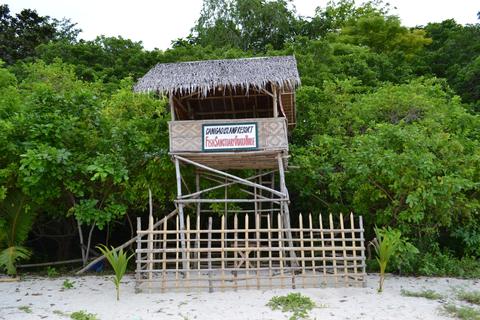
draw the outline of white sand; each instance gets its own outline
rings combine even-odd
[[[310,319],[449,319],[441,312],[443,304],[454,300],[456,289],[480,290],[480,280],[464,280],[444,278],[421,278],[388,276],[385,285],[385,292],[381,294],[376,293],[377,275],[369,275],[367,288],[338,288],[316,289],[249,290],[211,293],[205,292],[183,293],[134,293],[134,279],[130,276],[125,277],[120,302],[116,302],[113,284],[107,276],[67,277],[75,283],[73,289],[62,290],[62,284],[66,277],[52,279],[37,277],[28,277],[20,282],[0,283],[0,319],[68,319],[68,315],[64,316],[54,313],[60,311],[66,314],[81,310],[97,314],[101,320],[113,319],[118,320],[129,319],[133,320],[148,319],[220,319],[224,320],[245,319],[288,319],[289,314],[271,310],[266,304],[272,296],[288,294],[290,292],[299,292],[310,297],[319,306],[310,312]],[[423,298],[402,297],[400,293],[401,289],[417,291],[431,289],[448,297],[440,301],[434,301]],[[32,312],[27,313],[18,308],[22,306],[29,306]]]

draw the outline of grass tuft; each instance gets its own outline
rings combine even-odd
[[[47,277],[52,278],[58,277],[59,275],[59,273],[55,267],[48,266],[46,270]]]
[[[405,290],[401,289],[401,295],[407,297],[420,297],[432,300],[438,300],[443,298],[443,296],[433,290],[413,291]]]
[[[24,312],[27,313],[32,313],[32,310],[30,306],[19,306],[18,308],[19,310]]]
[[[72,281],[71,281],[67,279],[65,279],[62,285],[63,290],[64,289],[68,289],[66,290],[74,288],[74,283],[76,282]]]
[[[469,292],[463,291],[458,294],[458,299],[468,302],[473,304],[480,305],[480,291],[475,291]]]
[[[74,320],[99,320],[99,319],[96,314],[88,313],[85,311],[83,310],[72,313],[70,316],[70,318]]]
[[[60,310],[53,310],[53,314],[65,317],[69,317],[70,315],[67,313]]]
[[[460,307],[456,307],[458,306],[451,304],[449,304],[444,306],[445,311],[447,311],[450,315],[454,316],[459,319],[464,320],[480,320],[480,311],[477,310],[473,308],[465,306]]]
[[[283,312],[292,312],[292,316],[288,319],[292,320],[303,319],[308,318],[308,312],[315,307],[315,303],[307,296],[303,296],[299,293],[291,293],[285,296],[275,296],[271,298],[267,305],[273,310],[280,310]]]

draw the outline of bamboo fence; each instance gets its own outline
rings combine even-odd
[[[334,226],[334,218],[331,213],[327,217],[309,214],[305,216],[299,215],[295,227],[288,229],[283,226],[283,220],[280,214],[270,214],[266,216],[245,213],[241,215],[234,214],[218,216],[205,216],[202,222],[199,215],[191,219],[187,214],[185,228],[181,230],[178,216],[171,218],[159,229],[153,229],[154,221],[150,218],[147,230],[141,230],[141,220],[137,221],[136,282],[137,291],[151,290],[170,291],[210,290],[210,292],[217,291],[247,289],[324,287],[329,286],[364,286],[366,281],[365,262],[365,252],[362,216],[356,222],[353,214],[338,217],[338,224]],[[291,238],[287,238],[286,234],[291,234]]]

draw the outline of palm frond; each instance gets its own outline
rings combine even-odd
[[[121,281],[126,271],[128,265],[128,261],[135,255],[133,254],[127,257],[127,253],[123,251],[124,250],[119,248],[118,253],[112,245],[111,249],[110,249],[104,245],[100,245],[96,247],[106,258],[112,267],[114,271],[115,275],[112,281],[114,282],[116,288],[117,294],[117,300],[119,300],[119,291]]]
[[[28,203],[28,197],[21,192],[13,190],[14,191],[9,192],[6,198],[0,202],[0,215],[4,221],[2,231],[4,235],[3,243],[6,242],[6,246],[11,247],[11,246],[22,245],[26,240],[33,224],[34,218],[34,212]]]
[[[378,292],[382,292],[385,272],[387,268],[388,263],[391,257],[396,253],[399,246],[401,242],[401,233],[396,230],[388,228],[384,228],[382,229],[375,227],[374,232],[375,230],[376,238],[371,243],[373,244],[377,256],[376,259],[380,268],[380,278]]]
[[[16,263],[18,260],[27,259],[31,256],[31,251],[25,247],[19,246],[11,246],[7,248],[0,251],[0,269],[6,270],[7,274],[12,275],[16,275]]]

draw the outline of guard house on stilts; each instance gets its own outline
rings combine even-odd
[[[137,289],[158,288],[162,290],[198,288],[222,289],[298,286],[320,286],[329,283],[363,283],[365,278],[364,247],[361,220],[355,225],[353,215],[345,217],[349,224],[345,229],[344,218],[340,218],[341,227],[335,229],[330,215],[328,228],[324,230],[321,215],[298,216],[294,220],[297,225],[293,227],[290,220],[289,205],[290,200],[284,176],[288,165],[288,135],[296,125],[295,102],[295,89],[300,83],[295,58],[291,56],[269,57],[158,64],[139,80],[134,89],[138,92],[153,92],[168,96],[171,116],[169,124],[170,154],[175,165],[177,186],[176,213],[155,224],[151,216],[148,229],[143,231],[138,225],[137,258]]]

